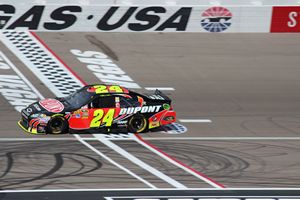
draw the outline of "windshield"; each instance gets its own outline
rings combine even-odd
[[[82,106],[86,105],[93,96],[93,93],[89,92],[88,92],[86,88],[83,88],[79,90],[68,96],[62,99],[68,103],[70,107],[77,109],[81,108]]]

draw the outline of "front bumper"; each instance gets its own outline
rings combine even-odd
[[[26,132],[32,134],[45,134],[45,127],[40,125],[41,124],[29,123],[26,119],[22,118],[18,123],[19,127]]]

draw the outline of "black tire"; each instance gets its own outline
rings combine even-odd
[[[47,125],[47,131],[45,131],[49,134],[62,134],[67,132],[68,128],[68,124],[67,120],[63,117],[61,116],[57,116],[59,117],[54,117],[50,119]]]
[[[137,114],[133,116],[129,119],[128,124],[128,128],[129,132],[135,133],[139,133],[144,132],[147,130],[147,126],[148,124],[147,120],[143,115]]]

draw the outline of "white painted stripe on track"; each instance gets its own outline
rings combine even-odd
[[[300,196],[288,195],[283,196],[281,195],[270,195],[261,197],[261,195],[250,196],[242,196],[243,198],[239,196],[235,195],[229,195],[219,196],[216,198],[212,195],[207,195],[203,194],[205,195],[177,195],[179,196],[173,195],[167,195],[169,196],[161,195],[149,195],[145,196],[143,195],[137,195],[117,196],[112,196],[114,195],[108,196],[104,196],[105,200],[127,199],[148,200],[156,200],[165,199],[167,196],[167,199],[174,200],[191,200],[195,199],[206,200],[224,200],[222,199],[229,200],[238,200],[242,199],[253,200],[272,200],[276,199],[283,200],[300,200]]]
[[[25,83],[37,94],[40,99],[41,99],[45,98],[43,96],[35,87],[22,73],[6,56],[3,52],[0,51],[0,54],[1,56],[9,65],[15,72],[20,78],[22,78]]]
[[[0,138],[0,142],[3,141],[1,142],[18,141],[22,142],[31,141],[77,141],[77,139],[75,138],[64,138],[66,137],[62,138],[41,138],[35,137],[33,138]],[[48,137],[47,135],[46,137]]]
[[[148,145],[144,142],[139,139],[134,135],[132,135],[132,138],[137,142],[143,146],[159,156],[164,159],[181,169],[192,175],[197,178],[203,181],[216,188],[224,188],[222,187],[211,180],[201,175],[181,164],[175,160],[159,151],[157,149],[153,148],[149,145]],[[145,139],[144,137],[143,139]]]
[[[283,196],[281,195],[270,195],[261,197],[261,195],[251,196],[242,196],[243,198],[239,196],[235,195],[230,195],[218,196],[218,198],[214,198],[214,195],[177,195],[179,196],[173,195],[167,195],[169,196],[161,195],[149,195],[145,196],[141,195],[129,195],[125,196],[107,196],[103,197],[107,200],[126,199],[148,200],[158,200],[166,198],[172,200],[191,200],[195,199],[208,200],[224,200],[222,199],[229,200],[238,200],[242,199],[253,200],[272,200],[276,199],[285,200],[300,200],[300,196],[288,195]]]
[[[292,191],[296,191],[300,190],[300,188],[220,188],[222,189],[216,188],[189,188],[185,189],[167,188],[161,188],[157,189],[151,188],[135,188],[137,189],[131,188],[119,188],[121,189],[113,188],[114,189],[110,188],[106,189],[44,189],[24,190],[0,190],[0,193],[29,193],[50,192],[95,192],[100,191],[98,192],[107,191],[220,191],[220,190],[224,191],[237,190],[237,191],[242,190],[246,190],[250,191],[257,190],[261,191],[262,190],[267,190],[274,191],[281,190],[286,191],[290,190]],[[190,196],[188,195],[187,195],[183,197]]]
[[[143,137],[143,139],[156,141],[155,140],[207,140],[218,140],[216,141],[227,140],[300,140],[300,137]],[[47,135],[47,138],[41,138],[37,137],[31,138],[0,138],[0,142],[19,141],[77,141],[77,139],[72,137],[68,138],[64,137],[50,138],[49,139]],[[116,141],[131,141],[134,139],[130,138],[112,138],[109,140]],[[98,139],[93,137],[83,137],[81,138],[85,141],[98,141]]]
[[[159,171],[153,167],[144,162],[128,152],[123,149],[114,143],[110,141],[110,139],[100,134],[94,134],[94,137],[107,146],[129,160],[143,169],[147,171],[157,177],[165,181],[176,188],[184,189],[188,188],[174,179]]]
[[[147,90],[151,90],[150,91],[158,89],[159,90],[161,90],[164,91],[162,90],[167,91],[174,91],[175,89],[171,87],[143,87]]]
[[[212,120],[208,119],[179,119],[178,121],[185,123],[212,123]]]
[[[215,136],[217,137],[144,137],[144,139],[149,140],[300,140],[300,137],[219,137]]]
[[[75,134],[74,136],[78,139],[78,141],[85,145],[87,147],[94,152],[103,158],[119,168],[135,178],[139,180],[148,186],[152,188],[157,189],[157,187],[152,184],[139,176],[134,173],[128,169],[121,165],[116,162],[98,150],[96,148],[92,146],[82,139],[79,135]]]

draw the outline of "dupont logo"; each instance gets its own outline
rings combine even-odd
[[[210,32],[221,32],[226,30],[231,24],[232,13],[226,8],[225,7],[217,6],[216,7],[212,7],[204,11],[201,16],[202,16],[201,25],[204,29]]]

